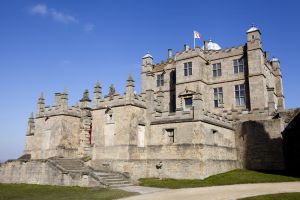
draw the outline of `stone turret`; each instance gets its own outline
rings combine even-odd
[[[45,101],[44,96],[42,91],[41,94],[38,100],[37,109],[37,114],[35,115],[39,116],[43,116],[45,111]]]
[[[68,109],[68,93],[66,88],[65,88],[63,93],[60,95],[61,99],[61,106],[63,111],[67,111]]]
[[[89,97],[89,91],[86,89],[83,94],[83,96],[81,100],[80,99],[81,104],[81,108],[84,109],[89,109],[91,108],[90,103],[91,101]]]
[[[100,101],[102,97],[102,88],[99,82],[100,81],[97,81],[96,86],[94,88],[94,108],[97,108],[99,105]]]
[[[127,81],[126,86],[126,101],[129,103],[133,100],[134,96],[134,91],[135,85],[134,87],[134,82],[131,72],[130,74]]]
[[[92,117],[90,103],[91,101],[89,97],[89,93],[87,89],[86,89],[83,94],[83,96],[81,100],[80,99],[81,105],[81,117],[80,124],[81,122],[80,129],[79,144],[78,153],[80,157],[86,156],[90,156],[91,150],[91,137]]]
[[[252,95],[250,99],[250,109],[257,108],[261,109],[267,107],[268,103],[268,96],[266,88],[267,83],[266,82],[264,66],[265,60],[265,56],[263,50],[262,51],[261,33],[259,29],[253,25],[246,33],[247,35],[247,61],[249,81],[249,91]]]
[[[62,94],[58,92],[56,93],[55,94],[55,106],[58,108],[62,107],[61,106],[61,96]]]
[[[141,88],[141,92],[144,93],[147,91],[145,90],[153,89],[154,85],[154,76],[152,72],[153,66],[153,58],[148,52],[142,59],[142,78],[141,83],[142,81]]]
[[[33,112],[32,112],[28,120],[28,123],[26,136],[33,136],[34,134],[35,127],[34,116]]]
[[[285,99],[283,95],[282,77],[281,69],[280,64],[280,62],[278,58],[273,57],[271,61],[271,64],[274,72],[275,78],[275,92],[278,98],[278,110],[284,110],[285,108]]]
[[[114,84],[111,84],[109,90],[109,94],[108,95],[111,101],[114,97],[114,96],[116,93],[115,89]]]

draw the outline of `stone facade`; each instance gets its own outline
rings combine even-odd
[[[283,154],[281,148],[281,132],[285,127],[283,119],[279,118],[275,119],[279,112],[284,112],[285,105],[282,87],[282,79],[279,60],[275,57],[270,61],[267,53],[263,51],[260,32],[255,26],[246,31],[247,40],[245,44],[230,48],[218,49],[210,47],[217,44],[210,41],[206,41],[203,48],[190,48],[186,44],[183,51],[172,55],[172,49],[168,50],[168,59],[158,64],[153,64],[153,58],[149,53],[143,57],[141,74],[142,82],[140,95],[134,92],[134,81],[131,74],[126,83],[126,90],[124,95],[117,94],[112,84],[109,94],[104,97],[99,81],[95,87],[92,108],[89,92],[85,91],[79,105],[69,106],[67,91],[55,94],[56,102],[55,106],[45,106],[45,101],[42,93],[38,101],[38,108],[35,118],[32,113],[29,119],[26,140],[25,154],[31,158],[28,165],[34,168],[36,160],[54,157],[77,158],[88,158],[87,165],[96,170],[121,172],[130,176],[133,181],[143,177],[178,178],[202,179],[211,175],[239,168],[262,169],[283,169]],[[10,176],[12,168],[9,162],[1,167],[1,176]],[[21,182],[32,182],[28,173]],[[25,170],[19,164],[14,167],[15,171]]]

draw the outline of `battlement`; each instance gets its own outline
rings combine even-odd
[[[43,92],[41,95],[38,101],[38,107],[36,115],[36,118],[47,117],[61,115],[65,115],[77,117],[80,117],[80,112],[81,114],[80,108],[78,105],[70,106],[68,106],[68,94],[65,88],[65,91],[62,93],[55,93],[55,105],[51,106],[45,106],[45,100],[43,94]]]
[[[73,105],[75,106],[68,107],[68,109],[67,110],[60,108],[62,107],[56,106],[45,106],[44,112],[36,116],[37,118],[40,117],[47,117],[61,115],[67,115],[76,117],[80,117],[81,110],[79,106],[77,105]]]

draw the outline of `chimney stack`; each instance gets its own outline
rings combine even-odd
[[[207,51],[208,49],[208,41],[204,41],[204,50]]]
[[[168,49],[168,59],[172,59],[172,49]]]
[[[184,51],[188,51],[189,49],[189,45],[188,44],[184,44]]]

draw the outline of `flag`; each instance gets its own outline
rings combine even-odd
[[[194,39],[200,39],[200,33],[196,31],[194,31]]]

